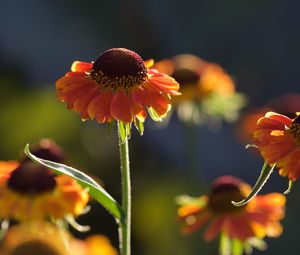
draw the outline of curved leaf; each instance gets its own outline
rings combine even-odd
[[[255,185],[250,193],[247,198],[243,199],[243,200],[238,202],[232,201],[230,202],[235,206],[242,206],[246,204],[252,199],[254,198],[264,185],[270,176],[274,169],[276,164],[274,164],[271,166],[269,165],[265,162],[262,169],[259,177]]]
[[[95,199],[111,213],[116,219],[120,220],[122,215],[122,210],[119,204],[94,180],[90,177],[84,173],[74,168],[65,165],[36,157],[36,156],[30,153],[29,144],[27,144],[24,149],[25,153],[31,160],[48,168],[58,174],[64,174],[76,179],[83,187],[87,187],[91,196]]]
[[[284,191],[283,195],[284,194],[286,195],[289,194],[293,186],[294,182],[295,181],[289,180],[288,189]]]

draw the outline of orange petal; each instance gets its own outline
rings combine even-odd
[[[74,72],[89,72],[92,68],[93,65],[91,63],[78,61],[74,61],[71,67],[71,71]]]
[[[88,113],[91,119],[95,118],[98,122],[102,123],[107,122],[111,120],[110,110],[110,106],[113,95],[111,91],[107,90],[108,91],[104,91],[94,99],[91,101],[88,107]]]
[[[207,210],[206,210],[201,213],[197,215],[193,216],[189,216],[185,218],[185,224],[182,228],[181,230],[183,234],[190,234],[198,230],[212,217],[211,213]]]
[[[75,84],[84,82],[87,80],[91,79],[87,74],[83,73],[68,72],[67,74],[56,81],[56,89],[63,89],[70,86],[72,87]]]
[[[261,154],[262,154],[265,160],[267,160],[268,163],[275,163],[279,161],[288,154],[295,148],[295,144],[292,140],[292,142],[286,141],[280,141],[282,142],[273,143],[265,145],[261,144],[259,146],[261,150]]]
[[[273,112],[267,112],[265,115],[265,117],[273,119],[283,123],[287,126],[288,126],[292,123],[292,119],[291,119],[284,115]]]
[[[140,105],[150,107],[151,105],[151,99],[150,95],[145,88],[141,87],[135,87],[131,92],[132,101]]]
[[[81,113],[81,117],[86,120],[89,116],[88,111],[88,106],[92,100],[93,99],[100,93],[99,90],[100,90],[99,86],[94,86],[94,87],[90,89],[87,93],[82,95],[74,104],[74,108],[77,112]]]
[[[113,96],[110,107],[110,112],[113,118],[120,120],[126,123],[130,123],[131,122],[133,118],[132,114],[132,110],[131,101],[128,95],[122,90],[118,90],[114,96]]]
[[[159,93],[156,93],[150,92],[151,94],[151,105],[153,108],[157,113],[160,117],[164,117],[171,108],[170,100],[166,97]]]
[[[140,105],[133,102],[131,104],[133,116],[134,115],[139,121],[144,122],[147,116],[147,113],[144,107],[140,106]]]
[[[204,238],[206,241],[210,241],[214,239],[220,232],[223,225],[224,219],[224,217],[219,217],[215,219],[206,230],[204,234]]]
[[[74,107],[74,103],[78,100],[79,100],[90,91],[95,88],[94,84],[92,83],[87,83],[75,89],[67,91],[68,92],[58,91],[58,98],[62,101],[63,101],[67,102],[68,108],[73,109]]]
[[[240,216],[236,217],[227,217],[224,225],[224,229],[223,230],[227,233],[230,238],[235,238],[240,240],[243,241],[251,237],[255,237],[255,233],[246,217]]]
[[[260,195],[256,196],[256,203],[260,206],[264,208],[269,208],[282,207],[285,205],[286,201],[286,197],[283,195],[279,193],[271,193],[264,195]]]
[[[182,95],[180,94],[182,93],[178,92],[179,88],[179,84],[172,78],[168,76],[163,76],[161,77],[149,77],[148,82],[150,86],[154,88],[158,91],[160,92],[164,92],[171,95]]]
[[[19,162],[15,161],[0,161],[0,184],[1,184],[6,181],[7,181],[10,176],[11,172],[15,170],[19,165]]]
[[[298,179],[300,176],[300,159],[299,161],[300,155],[300,147],[296,147],[293,151],[286,155],[282,160],[278,161],[278,167],[280,167],[284,169],[282,171],[287,173],[289,179],[294,181]]]
[[[286,125],[282,122],[277,121],[279,120],[263,117],[259,119],[257,123],[257,129],[262,129],[279,130],[284,130]]]
[[[184,218],[190,215],[196,214],[200,212],[202,208],[201,208],[197,205],[193,204],[189,204],[187,205],[181,206],[178,210],[177,212],[179,217]]]
[[[149,59],[149,60],[144,61],[144,63],[146,67],[146,68],[150,68],[152,65],[153,67],[154,61],[153,59]]]

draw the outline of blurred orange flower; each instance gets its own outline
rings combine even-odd
[[[25,254],[36,255],[67,255],[71,254],[78,255],[82,255],[79,253],[70,253],[66,244],[71,241],[71,236],[68,232],[61,229],[50,223],[41,221],[27,221],[20,224],[14,226],[10,228],[1,243],[0,251],[0,255],[21,255]]]
[[[147,114],[146,109],[154,119],[163,118],[171,108],[170,95],[179,95],[179,84],[172,78],[151,68],[153,61],[144,62],[138,54],[130,50],[122,48],[114,48],[103,52],[96,61],[91,63],[76,61],[72,64],[71,71],[57,81],[56,86],[59,100],[67,103],[68,108],[80,113],[82,119],[94,119],[101,123],[119,120],[125,123],[130,123],[134,121],[144,122]]]
[[[94,235],[90,236],[84,240],[75,239],[68,231],[50,223],[42,221],[38,221],[27,221],[14,226],[9,229],[4,239],[1,243],[0,250],[0,255],[42,255],[97,255],[118,255],[117,250],[113,247],[108,238],[102,235]]]
[[[237,119],[239,109],[243,107],[245,103],[245,97],[236,92],[234,83],[230,76],[217,64],[213,63],[210,63],[190,54],[181,54],[169,59],[163,60],[155,64],[154,67],[176,79],[181,84],[180,88],[181,96],[173,98],[174,106],[177,106],[179,118],[185,121],[197,123],[205,122],[207,118],[222,119],[229,121],[233,121]]]
[[[282,227],[279,221],[284,217],[285,210],[284,206],[286,201],[284,196],[278,193],[273,193],[265,195],[261,195],[257,196],[246,205],[241,207],[235,207],[230,201],[239,201],[247,196],[251,189],[249,185],[234,177],[228,176],[223,176],[214,181],[211,191],[208,195],[204,195],[197,198],[187,197],[183,196],[178,198],[178,203],[181,205],[178,210],[179,217],[183,222],[182,232],[188,234],[200,229],[206,223],[210,223],[204,234],[204,239],[208,241],[212,240],[220,234],[224,233],[231,239],[236,239],[242,242],[246,242],[252,238],[276,237],[280,235],[282,231]]]
[[[83,213],[87,205],[89,198],[87,190],[83,189],[73,178],[63,175],[56,175],[47,168],[33,162],[24,156],[22,156],[20,161],[0,161],[0,219],[13,219],[18,221],[41,218],[48,218],[57,219],[72,215],[77,216]],[[63,153],[59,147],[49,140],[44,139],[32,150],[36,155],[49,160],[54,159],[59,162],[64,161]]]
[[[266,112],[270,111],[270,109],[266,108],[263,108],[259,109],[253,110],[241,117],[241,119],[239,121],[237,128],[237,133],[240,139],[247,144],[252,143],[253,143],[253,130],[255,129],[257,122],[258,119],[264,116]]]
[[[82,252],[82,255],[116,255],[118,254],[117,250],[113,247],[109,239],[106,237],[102,235],[93,235],[88,237],[82,241],[80,240],[76,240],[76,243],[73,244],[74,249],[76,246],[81,248]]]
[[[300,118],[299,114],[293,119],[283,115],[273,112],[267,112],[265,116],[259,119],[254,133],[255,144],[259,149],[261,154],[266,162],[271,165],[276,163],[276,165],[279,169],[279,175],[286,176],[292,181],[297,180],[300,175]]]

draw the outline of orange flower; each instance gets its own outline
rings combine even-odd
[[[236,119],[238,110],[244,105],[245,101],[242,95],[235,92],[235,86],[233,81],[230,77],[219,65],[205,61],[193,55],[187,54],[182,54],[169,59],[163,60],[155,64],[154,67],[161,71],[166,73],[176,79],[181,85],[180,90],[182,96],[173,98],[174,105],[178,107],[178,112],[179,118],[185,121],[197,123],[201,123],[209,117],[220,118],[230,121]]]
[[[255,144],[259,149],[261,154],[267,163],[271,165],[276,164],[279,169],[279,175],[286,176],[292,181],[297,180],[300,175],[300,160],[299,162],[300,154],[300,118],[299,114],[293,120],[288,117],[274,112],[267,112],[265,116],[259,119],[254,133]]]
[[[101,123],[110,122],[114,120],[118,120],[128,124],[134,121],[144,122],[147,114],[146,108],[151,116],[155,116],[159,118],[164,118],[171,107],[170,95],[179,95],[179,85],[174,79],[151,68],[153,61],[144,62],[138,54],[130,50],[122,48],[114,48],[103,52],[96,61],[91,63],[76,61],[72,64],[71,71],[57,81],[56,86],[59,100],[67,103],[68,108],[80,113],[82,119],[94,119]]]
[[[94,235],[90,236],[84,240],[75,239],[71,234],[64,229],[50,223],[43,221],[38,221],[29,221],[23,222],[10,228],[0,246],[0,255],[30,254],[31,255],[37,254],[42,255],[70,255],[68,254],[77,255],[117,255],[117,251],[111,244],[108,238],[102,235]]]
[[[14,161],[0,162],[0,218],[5,219],[12,219],[20,221],[24,220],[40,218],[50,218],[57,219],[72,215],[77,216],[83,213],[89,199],[88,192],[79,185],[73,178],[63,175],[56,175],[51,171],[45,167],[34,163],[23,155],[20,161]],[[38,146],[33,149],[34,154],[46,159],[54,159],[61,163],[64,158],[61,149],[49,140],[45,139],[40,142]]]
[[[81,248],[82,251],[82,255],[116,255],[118,254],[117,250],[113,247],[109,239],[106,237],[102,235],[94,235],[87,237],[84,241],[78,240],[74,243],[73,244],[74,249],[76,246]],[[76,250],[78,250],[77,247]]]
[[[231,239],[236,239],[242,242],[246,242],[252,238],[262,238],[266,236],[272,237],[276,237],[280,235],[282,231],[282,227],[279,222],[284,216],[285,197],[281,194],[275,193],[257,196],[246,205],[241,207],[235,207],[230,202],[244,199],[251,189],[249,185],[236,178],[229,176],[224,176],[219,178],[213,183],[211,192],[207,195],[200,196],[199,198],[181,197],[178,201],[181,205],[178,211],[179,218],[184,221],[182,232],[186,234],[192,233],[202,227],[206,223],[210,223],[204,234],[204,240],[209,241],[217,237],[217,235],[224,233]]]
[[[237,133],[240,139],[247,144],[253,143],[253,130],[255,129],[257,121],[260,117],[264,116],[266,112],[267,112],[271,109],[264,107],[262,108],[253,110],[241,117],[241,119],[239,121],[237,128]]]
[[[28,254],[32,255],[36,254],[51,255],[68,255],[70,254],[83,255],[82,253],[74,252],[70,253],[68,249],[67,245],[71,240],[71,236],[68,232],[47,222],[39,221],[30,222],[32,221],[27,221],[20,224],[14,226],[10,228],[1,243],[0,251],[0,255],[7,255]]]
[[[253,131],[256,127],[257,121],[259,118],[264,116],[266,112],[273,111],[285,115],[290,118],[295,118],[296,116],[295,112],[297,112],[300,108],[300,94],[296,94],[290,93],[292,94],[286,94],[275,98],[266,103],[262,108],[251,109],[248,113],[241,117],[238,127],[237,131],[240,138],[247,143],[253,143]]]

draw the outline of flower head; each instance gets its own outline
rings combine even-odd
[[[263,107],[257,108],[252,109],[243,116],[240,119],[237,131],[240,139],[247,143],[253,143],[253,131],[256,127],[258,119],[264,116],[267,112],[271,111],[279,113],[284,115],[292,119],[296,117],[296,113],[300,108],[300,94],[296,94],[290,93],[292,94],[286,94],[275,98],[266,103]]]
[[[239,109],[243,107],[245,103],[244,97],[240,94],[235,92],[235,86],[233,81],[230,77],[219,65],[205,61],[193,55],[188,54],[176,55],[171,59],[163,60],[155,64],[155,66],[158,70],[166,73],[176,79],[181,85],[180,90],[182,96],[173,98],[174,106],[177,107],[180,119],[190,122],[199,123],[203,122],[210,118],[215,119],[224,119],[228,121],[232,121],[237,119]]]
[[[94,119],[101,123],[109,122],[116,120],[126,123],[130,123],[134,121],[144,122],[147,114],[146,109],[152,117],[163,118],[171,108],[170,95],[179,95],[179,85],[174,79],[151,68],[152,61],[144,62],[138,54],[130,50],[122,48],[112,48],[102,53],[97,60],[91,63],[76,61],[72,64],[71,71],[57,81],[56,86],[58,97],[60,100],[67,103],[68,108],[80,113],[82,119]]]
[[[88,192],[81,187],[75,180],[70,177],[63,175],[56,175],[48,169],[23,157],[20,161],[5,161],[0,162],[0,218],[5,219],[13,219],[18,221],[41,218],[51,218],[56,219],[63,218],[70,215],[77,216],[83,212],[89,199]],[[34,148],[35,154],[45,158],[45,159],[62,158],[62,154],[59,153],[59,147],[48,140],[42,140],[39,147]]]
[[[20,224],[14,226],[10,228],[1,243],[0,255],[21,255],[25,254],[36,255],[66,255],[70,254],[66,245],[66,242],[71,242],[71,236],[68,232],[61,229],[50,223],[42,221],[27,221]],[[73,253],[71,254],[82,255],[79,253]]]
[[[78,248],[80,246],[82,250],[82,255],[116,255],[118,254],[117,250],[113,247],[109,239],[106,237],[102,235],[92,235],[81,241],[82,240],[77,240],[77,244]]]
[[[240,200],[246,197],[250,190],[250,186],[235,177],[228,176],[224,176],[219,178],[213,183],[212,188],[209,194],[198,197],[200,198],[182,197],[178,200],[180,206],[178,212],[179,217],[183,222],[182,232],[188,234],[200,229],[205,223],[209,224],[204,234],[204,239],[209,241],[217,237],[217,235],[224,233],[231,239],[236,239],[242,242],[246,242],[252,238],[262,238],[266,236],[273,237],[279,236],[282,231],[282,227],[279,222],[284,216],[285,197],[281,194],[275,193],[257,196],[246,205],[241,207],[236,207],[230,203],[233,200]]]
[[[117,250],[113,247],[108,238],[102,235],[93,235],[86,238],[85,240],[75,239],[68,231],[48,222],[34,220],[36,221],[29,221],[23,222],[10,228],[0,246],[0,255],[22,255],[26,254],[35,255],[70,255],[68,254],[77,255],[117,255]]]
[[[255,144],[259,149],[261,154],[267,163],[271,165],[276,164],[279,169],[279,174],[283,176],[287,176],[292,182],[298,179],[300,175],[300,160],[299,162],[300,154],[300,118],[299,114],[293,119],[283,115],[273,112],[267,112],[265,116],[259,119],[254,133]]]

